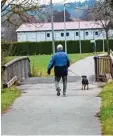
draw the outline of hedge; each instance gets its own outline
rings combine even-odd
[[[27,55],[32,55],[36,54],[34,55],[43,54],[51,54],[52,52],[52,43],[51,41],[48,41],[44,42],[21,42],[7,43],[3,43],[1,44],[2,48],[2,50],[9,50],[10,53],[8,54],[13,56],[16,55],[14,56]],[[67,49],[68,53],[79,53],[79,41],[67,41]],[[81,43],[82,53],[86,53],[93,52],[93,49],[94,43],[90,43],[90,40],[84,40],[86,41],[81,41]],[[97,47],[96,45],[96,51],[99,52],[103,50],[103,41],[101,40],[97,40],[96,43]],[[63,41],[56,41],[55,44],[55,49],[56,51],[56,47],[58,44],[62,44],[64,48],[65,51],[65,42]],[[113,40],[109,40],[110,48],[111,49],[113,50]],[[105,40],[105,49],[107,52],[107,47],[106,42]]]

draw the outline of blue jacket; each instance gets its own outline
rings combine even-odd
[[[65,52],[61,51],[59,51],[53,55],[52,58],[49,63],[48,68],[49,72],[54,66],[54,70],[55,76],[64,76],[68,75],[68,68],[70,65],[70,61],[68,56]]]

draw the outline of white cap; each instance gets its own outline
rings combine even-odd
[[[60,43],[57,47],[57,50],[63,50],[63,47]]]

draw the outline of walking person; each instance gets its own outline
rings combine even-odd
[[[60,43],[57,47],[57,51],[52,57],[49,63],[47,72],[50,76],[51,70],[54,66],[55,81],[55,85],[57,93],[57,96],[60,96],[60,92],[61,90],[59,84],[61,78],[62,78],[63,84],[63,96],[66,96],[67,82],[68,68],[70,65],[70,61],[67,54],[64,52],[63,51],[63,47]]]

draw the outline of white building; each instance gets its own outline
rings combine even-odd
[[[102,29],[102,24],[98,22],[96,23],[93,21],[81,21],[79,25],[79,22],[66,22],[66,40],[79,40],[79,27],[80,25],[80,39],[83,40],[89,40],[105,39],[105,32],[103,28]],[[18,42],[27,41],[39,42],[40,41],[51,41],[52,39],[51,23],[43,23],[45,24],[34,23],[30,24],[26,23],[27,24],[23,24],[16,30],[17,34],[17,38]],[[64,22],[57,22],[59,23],[54,23],[54,38],[57,42],[58,39],[60,41],[65,39],[64,33],[65,35],[64,28]],[[113,37],[113,30],[111,30],[109,31],[110,37]]]

